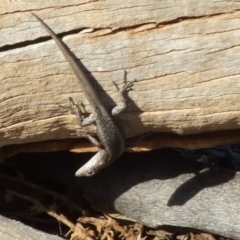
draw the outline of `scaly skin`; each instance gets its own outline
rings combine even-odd
[[[87,136],[94,144],[103,148],[95,155],[83,166],[77,171],[75,175],[79,177],[84,176],[90,176],[95,174],[102,169],[118,158],[123,152],[125,147],[125,134],[121,127],[115,121],[112,115],[116,115],[121,112],[127,107],[126,100],[123,95],[123,92],[130,89],[133,84],[132,82],[125,84],[124,88],[119,92],[122,102],[121,104],[115,107],[112,111],[108,111],[102,102],[93,86],[91,82],[87,77],[78,64],[76,58],[66,45],[59,39],[49,26],[45,23],[37,16],[33,14],[49,34],[55,42],[71,66],[73,71],[79,82],[84,93],[90,104],[93,109],[93,113],[90,117],[83,120],[82,119],[80,111],[79,112],[79,121],[81,126],[86,126],[91,124],[95,122],[97,127],[97,135],[100,141],[99,142],[91,136]]]

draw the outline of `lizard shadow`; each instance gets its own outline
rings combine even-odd
[[[117,98],[115,102],[115,100],[111,98],[109,94],[104,90],[102,86],[93,75],[85,66],[82,62],[80,58],[79,60],[77,57],[71,50],[62,40],[60,37],[59,40],[66,49],[69,55],[72,57],[79,68],[83,73],[86,77],[92,86],[94,90],[99,97],[100,104],[104,105],[109,111],[110,112],[117,104]],[[132,89],[125,91],[124,97],[125,96],[128,103],[130,103],[131,101],[131,107],[133,111],[138,113],[137,115],[141,114],[142,111],[135,105],[132,104],[132,102],[129,96],[128,97],[128,92],[132,90]],[[128,83],[127,76],[128,73],[125,69],[123,72],[123,83]],[[115,88],[116,92],[117,91],[119,90]],[[136,82],[136,80],[135,80],[131,82]],[[112,82],[112,85],[114,85],[114,82]],[[80,89],[83,91],[84,93],[84,89]],[[123,119],[125,118],[121,118],[121,120]],[[120,89],[119,85],[118,88]],[[84,104],[83,107],[85,108]]]
[[[219,168],[215,169],[208,169],[195,161],[191,161],[184,159],[178,155],[164,151],[156,157],[153,153],[142,153],[136,158],[131,156],[131,154],[126,154],[120,159],[96,175],[90,178],[77,179],[83,193],[93,206],[95,206],[102,211],[111,211],[115,210],[115,203],[118,198],[133,188],[137,189],[142,183],[147,188],[149,183],[149,191],[146,193],[151,195],[152,191],[159,192],[159,194],[168,194],[169,196],[168,200],[165,204],[170,207],[176,205],[180,206],[185,204],[204,189],[219,186],[234,179],[236,172],[226,169]],[[174,186],[172,191],[170,194],[160,187],[162,182],[172,179]],[[150,184],[151,180],[160,180],[154,186]],[[129,196],[129,204],[131,204],[131,196]],[[157,199],[153,199],[152,202],[159,200]],[[144,197],[143,195],[141,201],[143,201]]]
[[[70,198],[80,204],[84,201],[83,196],[91,206],[98,210],[105,212],[114,212],[118,211],[124,214],[129,214],[130,217],[141,220],[145,215],[149,215],[149,219],[144,221],[151,225],[154,220],[159,218],[157,209],[167,206],[169,208],[177,206],[183,206],[193,199],[196,195],[206,197],[203,192],[207,189],[214,189],[214,194],[210,194],[212,197],[217,198],[216,192],[221,195],[222,186],[226,183],[230,182],[230,186],[229,190],[225,188],[224,198],[228,197],[228,201],[234,203],[234,199],[231,200],[231,191],[236,191],[238,185],[239,178],[235,171],[227,169],[219,168],[211,170],[206,167],[197,161],[183,158],[178,152],[166,149],[149,152],[133,153],[126,153],[112,164],[95,175],[91,177],[76,178],[74,174],[79,165],[80,158],[78,154],[64,152],[54,153],[29,154],[25,154],[20,162],[18,156],[11,158],[21,171],[28,173],[29,178],[39,179],[39,184],[46,182],[49,187],[50,183],[61,186],[66,186],[64,188]],[[88,161],[90,154],[83,154],[81,158],[84,162]],[[155,214],[149,213],[153,207],[157,208]],[[200,202],[198,207],[203,208],[202,203]],[[9,159],[7,163],[12,163]]]

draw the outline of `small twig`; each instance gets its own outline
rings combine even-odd
[[[53,191],[47,189],[43,187],[38,186],[34,184],[21,179],[20,180],[16,178],[8,176],[2,173],[0,173],[0,178],[2,179],[6,179],[10,181],[19,185],[20,184],[27,186],[33,189],[39,190],[47,194],[52,196],[56,199],[58,199],[62,200],[65,205],[81,213],[81,215],[84,211],[80,206],[72,202],[65,196],[59,194]]]
[[[40,212],[45,212],[49,215],[53,217],[58,221],[69,227],[70,229],[67,234],[68,236],[71,232],[71,238],[69,239],[74,239],[75,236],[77,236],[81,238],[82,239],[91,240],[93,239],[88,236],[87,236],[82,225],[78,223],[79,224],[74,224],[70,221],[62,214],[58,214],[51,209],[46,208],[39,200],[11,190],[6,190],[8,194],[24,199],[34,204],[36,210]]]

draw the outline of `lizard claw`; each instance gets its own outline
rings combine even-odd
[[[82,105],[83,106],[82,102],[78,101],[78,103],[75,103],[72,97],[67,98],[69,99],[70,106],[71,110],[71,112],[75,114],[80,124],[81,125],[83,121],[83,111],[81,109]],[[73,108],[73,106],[76,110],[74,112]]]
[[[121,90],[119,88],[115,81],[112,81],[112,82],[115,86],[118,91],[124,93],[124,92],[133,90],[132,88],[134,84],[134,82],[138,82],[137,81],[135,78],[133,81],[127,82],[126,77],[126,70],[125,72],[124,81],[124,85]]]
[[[138,81],[135,79],[134,80],[129,82],[125,82],[125,86],[124,84],[122,91],[129,91],[134,90],[132,88],[134,84],[134,82]]]

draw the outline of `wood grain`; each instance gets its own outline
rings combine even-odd
[[[47,240],[63,240],[63,238],[61,238],[55,235],[51,235],[35,229],[24,224],[20,222],[6,218],[2,216],[0,216],[0,236],[1,240],[21,240],[19,239],[32,240],[38,239]]]
[[[17,0],[14,4],[7,0],[0,8],[0,79],[1,83],[0,106],[0,146],[74,137],[77,129],[82,133],[86,131],[94,132],[94,127],[80,129],[76,119],[69,111],[68,96],[82,100],[88,112],[91,110],[68,64],[54,43],[30,13],[32,11],[38,15],[63,38],[65,42],[97,80],[103,89],[97,89],[109,107],[117,101],[117,94],[111,80],[121,85],[125,69],[128,73],[127,80],[138,79],[129,95],[129,109],[120,117],[128,136],[132,136],[150,131],[176,133],[181,135],[240,129],[240,83],[239,78],[240,66],[240,24],[239,1],[226,2],[221,0],[217,3],[193,1],[189,2],[163,1],[128,1],[124,4],[119,1],[74,1],[70,5],[64,1],[33,2],[29,4]]]

